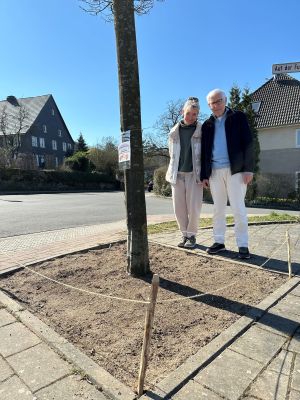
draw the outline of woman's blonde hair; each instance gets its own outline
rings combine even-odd
[[[187,108],[190,108],[197,109],[198,113],[200,110],[199,99],[196,97],[189,97],[184,104],[183,109],[184,112]]]

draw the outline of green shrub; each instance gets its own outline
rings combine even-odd
[[[299,199],[291,199],[281,198],[271,197],[261,196],[257,196],[254,200],[248,201],[246,200],[246,206],[263,207],[273,208],[284,209],[290,209],[299,210],[300,208],[300,203]]]
[[[50,170],[31,170],[9,169],[0,169],[0,189],[3,191],[23,191],[74,190],[92,190],[113,189],[117,188],[118,183],[115,178],[102,173],[92,172],[94,173],[74,171]]]
[[[86,152],[81,151],[75,153],[70,157],[66,158],[65,163],[65,165],[69,167],[70,169],[74,171],[89,172],[93,169],[93,164],[89,159]]]
[[[165,179],[165,177],[167,169],[166,167],[160,167],[154,171],[154,180],[153,178],[154,186],[154,190],[155,194],[161,195],[164,196],[168,196],[168,197],[172,195],[171,185]]]

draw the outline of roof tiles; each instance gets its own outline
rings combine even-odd
[[[263,128],[290,125],[300,125],[300,81],[297,80],[286,74],[279,74],[269,80],[263,85],[251,94],[252,102],[261,102],[256,118],[257,128]]]

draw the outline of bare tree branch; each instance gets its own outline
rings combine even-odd
[[[95,16],[99,14],[107,21],[113,21],[113,11],[112,7],[113,3],[113,0],[79,0],[80,2],[85,4],[85,6],[80,6],[81,9],[90,14]],[[133,0],[135,12],[139,15],[147,14],[151,9],[154,5],[155,1],[159,1],[161,2],[165,0]]]
[[[1,109],[0,114],[0,145],[2,141],[2,152],[4,152],[6,159],[6,163],[10,166],[13,160],[17,159],[21,146],[21,140],[22,136],[29,126],[26,122],[28,116],[28,112],[26,108],[22,105],[18,107],[18,112],[14,114],[8,114],[7,107],[5,106]]]

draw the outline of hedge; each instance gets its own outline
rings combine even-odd
[[[10,169],[0,169],[0,190],[3,191],[33,191],[62,190],[91,190],[114,189],[119,188],[119,182],[111,177],[100,173],[93,173],[69,171],[47,170],[32,170]]]

